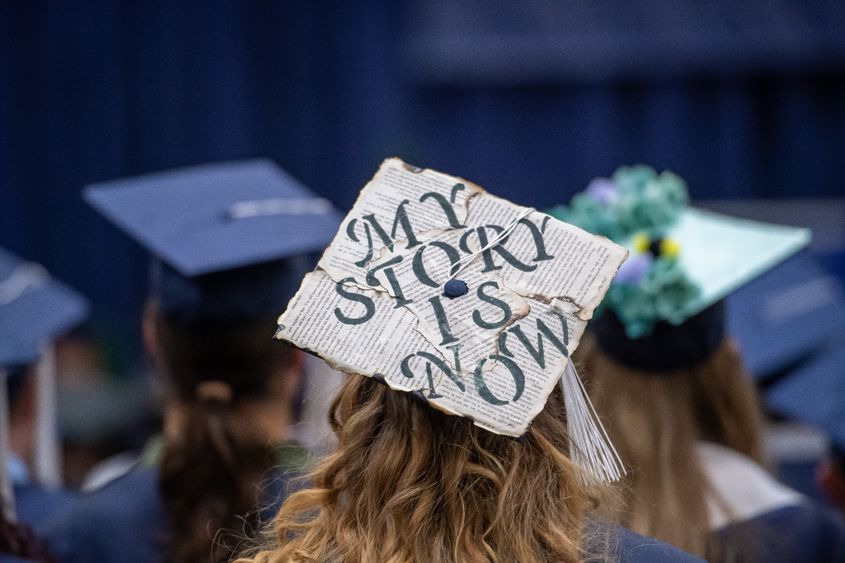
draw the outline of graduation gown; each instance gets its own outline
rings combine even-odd
[[[690,563],[701,562],[704,561],[675,547],[650,537],[642,536],[624,528],[614,525],[593,523],[593,525],[609,531],[609,549],[611,560],[621,563]],[[602,549],[587,549],[598,557],[602,556]]]
[[[47,545],[59,561],[70,563],[107,563],[116,562],[150,563],[164,561],[168,527],[167,518],[158,488],[158,473],[156,468],[140,468],[129,472],[95,491],[80,495],[72,507],[55,519],[46,531]],[[268,479],[263,489],[266,501],[261,503],[261,521],[266,522],[274,515],[285,495],[290,474],[281,474],[278,478]]]
[[[6,466],[13,485],[17,521],[31,528],[39,533],[50,519],[70,505],[76,494],[68,489],[47,489],[31,480],[29,470],[25,462],[16,455],[9,453],[6,460]]]
[[[158,465],[163,454],[164,443],[161,437],[155,437],[148,442],[136,467],[95,490],[78,495],[71,507],[61,513],[46,526],[44,532],[49,549],[61,562],[74,563],[97,562],[104,563],[117,562],[150,563],[164,561],[168,528],[167,517],[158,488]],[[274,472],[261,485],[262,496],[259,500],[260,522],[267,522],[273,517],[289,492],[289,481],[303,472],[309,462],[309,451],[292,440],[279,446],[276,451],[277,461]]]
[[[56,515],[71,505],[76,496],[73,492],[64,489],[50,490],[33,483],[27,483],[14,485],[15,504],[18,521],[29,526],[37,532],[41,532],[47,523]]]
[[[705,473],[715,492],[708,500],[709,517],[714,536],[722,548],[720,554],[724,559],[740,562],[764,562],[805,563],[845,562],[845,525],[839,516],[777,481],[764,469],[748,458],[726,447],[709,443],[700,443],[697,452],[702,462]]]

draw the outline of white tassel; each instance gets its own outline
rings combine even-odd
[[[623,464],[604,428],[588,396],[571,360],[569,360],[560,381],[561,388],[564,397],[570,441],[570,458],[582,470],[581,477],[585,482],[598,481],[611,482],[619,480],[626,472]]]
[[[56,381],[56,369],[55,348],[51,344],[43,347],[36,371],[36,406],[34,468],[34,473],[40,485],[50,489],[55,489],[61,486],[62,473],[61,466],[61,443],[58,433],[59,427],[57,414]]]

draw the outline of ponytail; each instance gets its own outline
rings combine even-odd
[[[167,560],[172,563],[203,561],[228,562],[235,547],[233,539],[243,537],[245,527],[257,526],[257,507],[260,481],[274,464],[273,446],[265,437],[257,436],[239,415],[244,401],[266,398],[271,372],[287,359],[287,349],[267,337],[266,326],[205,329],[178,327],[159,317],[157,325],[161,356],[170,384],[170,393],[180,404],[180,422],[177,432],[166,433],[164,451],[159,470],[159,488],[168,519]],[[215,379],[206,379],[193,374],[209,374]]]
[[[214,400],[201,402],[187,407],[184,434],[175,442],[166,444],[160,468],[159,485],[170,522],[171,537],[179,540],[168,542],[168,560],[174,563],[201,561],[228,561],[235,546],[227,545],[225,535],[215,538],[218,530],[235,531],[256,507],[257,482],[261,479],[261,468],[267,467],[272,456],[269,447],[244,440],[234,428],[230,405]]]

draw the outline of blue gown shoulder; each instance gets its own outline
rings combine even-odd
[[[839,515],[822,506],[808,500],[798,504],[785,506],[762,514],[756,517],[724,527],[715,533],[722,544],[735,546],[735,549],[744,549],[751,553],[746,559],[755,562],[786,561],[793,563],[845,562],[845,524]]]
[[[168,528],[167,516],[158,489],[158,473],[156,467],[133,470],[96,491],[80,495],[69,508],[53,520],[45,531],[48,546],[59,561],[70,563],[104,563],[117,562],[150,563],[164,560]],[[277,510],[286,493],[290,473],[273,475],[262,483],[262,500],[259,519],[266,522]]]
[[[18,521],[33,528],[36,532],[40,532],[48,521],[71,503],[76,496],[74,492],[64,489],[47,489],[33,483],[15,485],[14,490],[16,511]]]
[[[154,468],[129,472],[100,489],[79,496],[72,506],[52,521],[45,533],[50,550],[60,561],[84,563],[90,562],[135,561],[139,563],[162,560],[164,540],[167,528],[166,521],[157,486],[157,473]]]
[[[587,550],[590,555],[601,560],[604,555],[610,555],[610,560],[622,563],[700,563],[704,560],[687,553],[675,547],[653,538],[640,535],[618,525],[595,521],[591,521],[587,526],[588,546]]]
[[[49,521],[71,504],[76,495],[74,492],[64,489],[47,489],[35,483],[28,482],[21,484],[16,484],[14,488],[16,517],[18,522],[26,527],[28,534],[33,534],[33,538],[39,539]],[[0,563],[22,563],[31,560],[0,553]]]

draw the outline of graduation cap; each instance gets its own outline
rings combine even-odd
[[[0,247],[0,366],[9,367],[31,363],[39,357],[43,345],[81,322],[88,315],[88,303],[80,294],[54,278],[41,265],[25,261]]]
[[[410,393],[440,411],[470,418],[475,425],[500,435],[523,436],[558,384],[562,391],[571,441],[570,456],[588,478],[614,480],[625,472],[606,436],[570,360],[587,323],[627,253],[620,246],[536,211],[493,196],[467,180],[390,158],[385,161],[362,191],[315,270],[306,275],[300,288],[279,319],[278,338],[316,354],[340,371],[371,377],[397,391]]]
[[[46,486],[58,486],[60,482],[59,442],[57,433],[55,364],[50,341],[69,330],[86,318],[89,309],[87,301],[78,293],[54,278],[40,265],[25,261],[4,249],[0,249],[0,369],[4,375],[4,393],[8,391],[7,378],[22,378],[27,371],[20,367],[36,363],[37,412],[36,427],[35,473],[39,481]]]
[[[830,438],[835,450],[839,452],[845,451],[845,334],[840,333],[837,338],[830,340],[825,347],[802,365],[774,383],[767,391],[767,403],[770,409],[788,417],[805,423],[824,431]]]
[[[307,255],[323,248],[332,238],[341,217],[328,200],[318,197],[268,159],[204,165],[107,182],[88,186],[84,192],[85,200],[152,254],[151,289],[164,313],[188,323],[255,317],[286,302],[308,267]]]
[[[555,216],[612,239],[629,248],[631,254],[610,289],[592,327],[599,345],[611,357],[630,366],[654,372],[667,372],[702,361],[722,342],[725,328],[725,311],[722,301],[732,293],[773,268],[806,246],[810,240],[810,230],[752,221],[715,213],[689,206],[686,183],[671,172],[656,173],[652,168],[641,166],[619,168],[612,177],[594,180],[586,191],[574,197],[569,207],[557,207],[551,213]]]
[[[787,372],[823,348],[836,333],[845,334],[845,292],[839,278],[827,271],[810,251],[804,250],[727,297],[727,316],[729,332],[739,343],[745,365],[757,380],[767,381]]]

